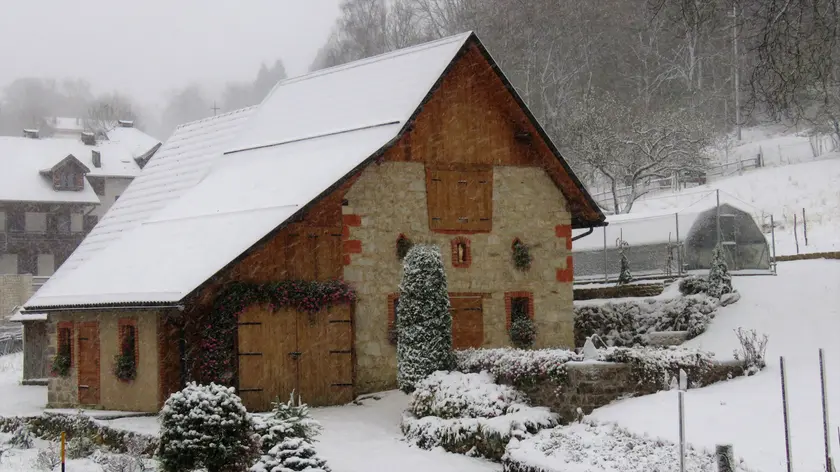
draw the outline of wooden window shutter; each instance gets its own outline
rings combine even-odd
[[[429,223],[431,231],[456,233],[460,232],[471,233],[492,231],[492,169],[474,170],[439,170],[427,169],[427,184]]]

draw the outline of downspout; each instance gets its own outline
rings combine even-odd
[[[594,232],[594,225],[593,227],[589,227],[587,232],[584,233],[577,236],[572,237],[572,241],[575,241],[583,238],[590,235]]]

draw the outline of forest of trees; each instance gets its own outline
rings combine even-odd
[[[566,0],[345,0],[331,35],[311,66],[316,70],[469,30],[476,32],[542,124],[587,183],[610,188],[630,186],[630,196],[621,201],[614,197],[611,210],[625,213],[645,190],[642,184],[653,178],[701,170],[707,165],[704,152],[738,138],[740,126],[766,120],[803,121],[817,132],[832,133],[840,143],[840,0],[607,0],[586,2]]]
[[[830,134],[840,146],[840,0],[343,0],[334,29],[311,65],[313,71],[470,30],[476,32],[574,168],[590,186],[601,189],[630,188],[629,196],[613,199],[610,210],[627,213],[652,179],[704,171],[709,150],[731,146],[741,127],[769,120],[801,124],[817,133]],[[24,77],[8,85],[0,97],[0,135],[18,135],[23,127],[42,127],[47,116],[82,116],[96,121],[111,116],[135,119],[139,127],[164,140],[179,123],[259,103],[287,72],[280,61],[261,67],[253,81],[227,84],[221,95],[211,99],[198,83],[171,92],[160,114],[153,114],[116,92],[95,97],[85,80],[51,81]]]

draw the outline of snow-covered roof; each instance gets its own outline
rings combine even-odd
[[[77,276],[74,272],[86,261],[137,228],[154,214],[195,186],[207,174],[214,159],[218,158],[232,136],[252,113],[255,108],[248,108],[179,126],[168,141],[159,150],[141,173],[128,187],[72,254],[28,302],[25,306],[47,304],[59,293],[66,292],[68,284],[77,281],[93,281],[98,284],[107,282],[108,276],[92,280],[83,275]],[[97,286],[85,288],[82,293],[98,290]]]
[[[204,179],[184,182],[179,174],[168,169],[166,176],[186,188],[178,199],[173,199],[119,237],[64,276],[55,276],[26,304],[27,309],[81,305],[175,303],[179,301],[307,205],[395,141],[473,33],[466,33],[279,82],[240,129],[228,129],[231,140],[206,150],[213,165]],[[105,217],[119,217],[129,196],[127,191]],[[176,134],[158,153],[151,163],[165,159]],[[129,188],[129,192],[142,184],[149,168]]]
[[[20,308],[18,308],[9,319],[9,321],[14,322],[37,321],[47,321],[48,317],[47,313],[32,313],[28,312],[26,313],[22,313]]]
[[[63,131],[80,132],[84,131],[84,120],[80,118],[68,117],[54,117],[47,120],[50,126],[57,130]]]
[[[82,191],[56,191],[47,177],[43,176],[40,172],[51,168],[57,163],[71,155],[89,169],[87,177],[111,177],[134,178],[142,171],[135,159],[145,154],[159,144],[157,140],[134,128],[116,128],[108,133],[109,139],[100,141],[94,146],[84,144],[79,137],[72,139],[67,137],[36,139],[21,137],[0,137],[0,169],[4,169],[0,176],[0,201],[67,202],[98,204],[100,201],[89,184]],[[96,167],[93,162],[93,151],[99,152],[101,159],[101,167]]]

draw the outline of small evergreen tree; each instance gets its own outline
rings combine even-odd
[[[529,317],[525,316],[516,319],[511,323],[510,332],[511,341],[516,348],[523,349],[527,349],[533,347],[536,339],[536,328],[534,322]]]
[[[319,422],[311,417],[308,405],[301,403],[299,397],[296,404],[293,392],[288,402],[277,401],[270,416],[264,417],[254,417],[255,429],[260,436],[262,452],[266,454],[276,445],[289,438],[301,438],[311,443],[315,441],[316,436],[321,432],[322,428]]]
[[[452,322],[446,277],[440,251],[437,247],[425,245],[415,245],[407,254],[404,262],[397,318],[398,339],[397,352],[398,368],[397,377],[399,388],[405,392],[413,391],[415,384],[437,370],[449,370],[453,363],[452,346]]]
[[[728,272],[728,269],[723,250],[722,245],[718,244],[713,251],[712,258],[712,262],[709,274],[707,295],[719,299],[722,295],[733,292],[731,276]]]
[[[630,271],[629,262],[626,256],[626,251],[629,247],[629,244],[623,240],[619,240],[618,244],[620,255],[620,272],[618,280],[618,285],[622,285],[630,283],[633,279],[632,275]]]
[[[167,400],[160,414],[161,431],[157,455],[164,472],[186,471],[204,467],[209,472],[225,472],[246,471],[259,452],[259,438],[254,433],[252,423],[243,404],[232,388],[215,384],[201,385],[191,382],[182,390],[171,395]]]
[[[302,438],[288,438],[273,447],[253,466],[249,470],[253,472],[331,472],[325,461],[319,457],[311,443]]]

